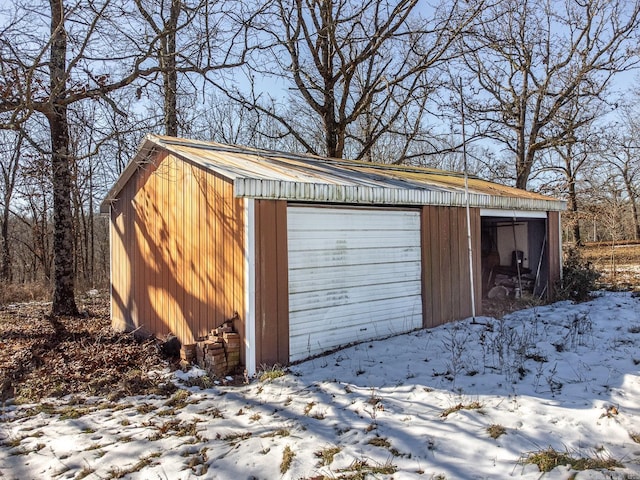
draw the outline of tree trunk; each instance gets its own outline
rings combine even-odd
[[[4,203],[4,207],[2,213],[2,217],[0,231],[0,241],[2,244],[2,248],[0,264],[0,280],[7,282],[11,282],[12,278],[11,267],[11,249],[9,239],[9,223],[10,213],[9,206],[11,197],[12,187],[10,190],[8,183],[10,182],[5,182]]]
[[[88,224],[88,231],[86,235],[88,244],[86,246],[88,254],[88,266],[89,270],[88,274],[89,284],[92,288],[95,286],[95,280],[94,276],[95,270],[95,252],[94,243],[95,239],[94,220],[94,214],[93,195],[94,197],[93,178],[94,173],[93,170],[92,165],[89,165],[89,200],[88,209],[89,213]]]
[[[519,127],[517,133],[516,171],[516,188],[526,190],[528,179],[530,174],[533,157],[533,155],[527,147],[525,139],[526,137],[525,128],[526,122],[525,111],[523,108],[519,120]]]
[[[51,44],[50,73],[51,105],[47,116],[50,130],[52,155],[51,160],[52,170],[54,233],[53,238],[54,260],[54,285],[52,315],[77,315],[78,311],[74,294],[74,279],[73,222],[70,197],[71,187],[69,144],[69,131],[66,105],[62,101],[66,92],[66,62],[67,38],[64,22],[64,9],[63,0],[50,0],[51,12]]]
[[[577,195],[575,187],[575,178],[569,178],[568,187],[568,209],[573,215],[573,221],[572,230],[576,246],[582,246],[583,244],[581,237],[580,227],[579,223],[578,214],[579,209],[578,206]]]
[[[162,57],[160,61],[163,68],[164,108],[165,130],[166,135],[175,137],[178,136],[177,99],[177,82],[176,59],[176,33],[180,12],[181,0],[171,0],[170,18],[167,25],[165,25],[166,35],[162,41],[163,47]]]
[[[515,187],[526,191],[528,180],[530,175],[534,160],[534,153],[528,150],[523,160],[518,163],[516,174],[516,182]]]
[[[11,282],[12,278],[11,269],[11,255],[10,244],[8,236],[9,232],[9,211],[8,204],[6,204],[3,214],[1,229],[1,234],[2,248],[0,268],[0,280],[7,282]]]
[[[627,175],[624,176],[625,187],[631,204],[632,212],[632,219],[634,227],[634,234],[635,240],[640,240],[640,223],[638,217],[638,210],[636,198],[633,187],[630,180],[627,177]]]

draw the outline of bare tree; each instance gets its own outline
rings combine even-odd
[[[468,77],[468,116],[485,136],[501,144],[513,157],[516,187],[525,189],[541,152],[574,142],[574,132],[581,122],[588,123],[593,120],[587,115],[569,123],[558,122],[558,117],[568,112],[567,106],[575,103],[601,101],[615,74],[637,64],[636,39],[640,10],[640,2],[623,0],[586,0],[582,2],[571,0],[503,0],[483,10],[474,25],[473,33],[460,38],[460,47]]]
[[[557,165],[550,168],[562,173],[564,181],[564,188],[568,201],[567,210],[567,215],[563,217],[565,222],[570,224],[574,242],[578,246],[582,246],[583,242],[580,227],[580,206],[578,189],[577,187],[582,169],[593,156],[589,149],[588,145],[576,143],[568,143],[555,146],[553,152],[559,161]]]
[[[43,18],[42,12],[47,10],[38,5],[29,6],[17,4],[8,24],[4,26],[0,71],[2,75],[0,111],[12,113],[3,127],[22,128],[31,114],[38,113],[45,117],[49,128],[51,169],[53,189],[54,235],[53,239],[54,261],[54,285],[52,314],[74,315],[78,313],[74,295],[74,249],[73,220],[71,208],[71,168],[74,160],[71,155],[68,113],[69,104],[89,99],[108,99],[108,93],[131,83],[139,76],[150,72],[141,70],[142,59],[138,57],[133,69],[116,81],[111,81],[109,70],[101,73],[101,50],[95,46],[96,37],[104,33],[103,18],[111,2],[105,2],[100,5],[89,4],[83,8],[79,4],[67,9],[63,0],[49,0],[49,35],[42,35],[45,41],[31,37],[33,31],[44,34],[44,24],[34,24],[34,19]],[[77,29],[73,38],[69,38],[68,25],[72,18]]]
[[[127,0],[111,0],[68,3],[64,0],[49,0],[48,4],[18,1],[0,17],[0,112],[7,115],[0,128],[20,129],[28,139],[27,120],[34,115],[45,117],[49,129],[51,169],[53,190],[54,256],[54,285],[52,314],[78,314],[74,296],[74,240],[71,198],[72,180],[75,159],[70,144],[69,110],[72,105],[88,101],[98,102],[109,106],[120,115],[126,115],[126,109],[115,102],[111,95],[126,87],[130,93],[129,102],[141,99],[147,86],[166,73],[171,78],[170,70],[183,73],[212,71],[223,63],[237,64],[230,60],[237,44],[243,47],[247,41],[240,30],[225,42],[225,55],[214,66],[205,46],[214,41],[206,37],[191,38],[179,53],[172,45],[182,27],[174,13],[169,14],[169,24],[150,34],[143,29],[140,22],[132,20],[131,3]],[[210,2],[198,2],[194,8],[208,8]],[[166,61],[157,62],[158,52]],[[192,17],[187,17],[185,25],[190,24]],[[208,25],[208,17],[200,21]],[[177,2],[186,9],[186,2]]]
[[[0,185],[2,195],[0,201],[0,243],[1,247],[0,256],[0,281],[12,282],[12,268],[11,241],[9,235],[9,227],[11,216],[11,206],[16,186],[20,164],[19,160],[21,155],[24,138],[22,134],[18,132],[4,131],[0,131],[0,173],[2,182]]]
[[[20,251],[22,274],[23,281],[44,283],[48,285],[52,279],[54,266],[52,239],[52,202],[52,180],[49,159],[42,152],[38,144],[31,144],[27,152],[22,152],[19,178],[16,187],[17,202],[13,210],[15,221],[13,239]],[[37,124],[38,134],[46,135],[45,127]]]
[[[279,124],[279,137],[293,136],[300,148],[312,153],[336,157],[348,156],[359,159],[371,159],[376,146],[386,137],[394,136],[403,143],[387,161],[400,161],[414,154],[409,151],[412,142],[423,133],[423,119],[429,97],[441,83],[434,70],[452,57],[452,41],[464,31],[483,2],[478,2],[473,9],[465,2],[455,0],[433,10],[431,19],[419,17],[419,0],[274,0],[265,7],[257,34],[261,42],[260,54],[252,56],[248,76],[250,91],[242,91],[238,88],[220,85],[233,99],[274,119]]]
[[[602,159],[602,168],[607,171],[611,181],[619,184],[630,207],[631,224],[633,225],[633,236],[636,240],[640,240],[640,224],[638,203],[640,198],[640,125],[637,119],[637,111],[628,106],[624,106],[622,116],[624,121],[614,124],[615,128],[610,131],[607,148]]]
[[[158,86],[161,93],[164,131],[167,135],[176,136],[180,133],[180,129],[187,130],[189,125],[182,125],[179,108],[179,97],[181,92],[193,98],[197,96],[198,88],[204,88],[202,77],[239,67],[244,64],[245,56],[254,47],[249,43],[248,30],[255,12],[248,9],[245,3],[240,1],[180,0],[133,0],[138,13],[144,20],[143,27],[148,35],[158,39],[152,50],[154,60],[161,73],[161,81]],[[152,84],[156,79],[150,79]]]
[[[586,167],[595,166],[591,171],[597,170],[597,163],[602,162],[603,146],[606,131],[609,127],[603,116],[608,112],[604,107],[604,103],[598,97],[587,96],[576,97],[566,103],[557,113],[546,129],[553,132],[565,132],[563,141],[555,143],[550,150],[542,151],[547,155],[541,155],[539,172],[545,176],[546,184],[550,183],[547,172],[556,172],[560,174],[560,186],[555,193],[566,196],[568,203],[568,212],[565,218],[565,225],[570,226],[573,240],[577,246],[582,246],[583,242],[580,228],[580,222],[582,215],[579,197],[586,187],[583,180],[583,171]]]

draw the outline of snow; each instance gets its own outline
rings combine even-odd
[[[0,421],[0,479],[78,478],[185,479],[298,479],[349,478],[359,471],[392,466],[396,473],[371,473],[366,478],[422,479],[571,478],[581,479],[640,478],[640,442],[640,414],[640,300],[627,293],[600,293],[593,301],[580,304],[564,302],[516,312],[500,320],[484,317],[455,323],[372,342],[367,342],[293,366],[283,377],[236,386],[186,387],[183,380],[204,373],[195,369],[167,374],[190,395],[181,394],[187,405],[168,406],[166,397],[130,397],[114,403],[98,398],[68,398],[37,405],[7,406]],[[624,465],[615,469],[574,471],[561,465],[546,473],[524,461],[529,454],[550,448],[573,457],[612,458]],[[486,430],[495,424],[507,432],[493,439]],[[282,463],[286,446],[294,455],[287,470]],[[335,447],[337,452],[331,460],[327,449]]]

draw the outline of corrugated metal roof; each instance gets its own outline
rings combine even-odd
[[[464,174],[419,167],[388,165],[357,161],[330,159],[309,155],[277,152],[155,135],[147,135],[136,156],[127,166],[103,202],[100,210],[107,211],[109,203],[117,198],[120,191],[139,166],[145,163],[154,150],[163,149],[197,166],[217,173],[234,181],[235,196],[248,198],[337,203],[395,205],[432,205],[465,206]],[[486,181],[470,175],[468,183],[470,205],[474,207],[516,210],[532,210],[557,211],[566,209],[566,202],[538,194]]]

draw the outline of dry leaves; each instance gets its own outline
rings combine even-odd
[[[51,304],[35,302],[0,306],[0,385],[3,391],[14,393],[17,401],[36,401],[45,397],[58,397],[70,394],[86,394],[115,399],[126,395],[147,394],[151,393],[168,394],[175,387],[165,383],[162,376],[150,376],[149,372],[166,369],[169,365],[162,357],[154,340],[141,340],[128,333],[115,332],[110,328],[108,296],[103,294],[88,299],[87,313],[81,318],[68,317],[50,318],[47,314]]]

